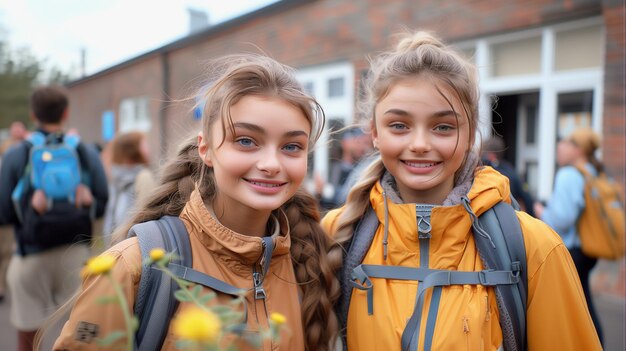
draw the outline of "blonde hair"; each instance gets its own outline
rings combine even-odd
[[[333,307],[340,295],[339,281],[336,276],[340,263],[332,265],[327,258],[327,253],[333,245],[319,224],[320,216],[315,198],[299,189],[292,198],[274,212],[285,212],[289,223],[291,240],[291,254],[296,278],[302,292],[301,305],[306,350],[328,350],[336,339],[339,327]],[[310,144],[314,144],[323,130],[324,118],[322,109],[313,98],[305,94],[295,77],[294,70],[267,57],[254,54],[242,54],[223,57],[210,63],[210,84],[201,96],[204,106],[202,114],[203,135],[207,138],[216,121],[221,119],[223,128],[233,128],[229,109],[245,96],[253,95],[279,98],[300,109],[311,125]],[[169,215],[178,216],[188,201],[197,184],[202,198],[206,201],[214,198],[217,190],[212,168],[205,165],[198,152],[197,137],[193,136],[185,141],[179,149],[176,156],[164,166],[160,175],[159,185],[154,192],[139,208],[130,221],[117,228],[113,234],[114,242],[124,240],[132,225]]]
[[[475,139],[478,117],[478,101],[479,95],[475,67],[460,55],[430,33],[422,31],[406,33],[401,36],[395,50],[382,53],[370,62],[370,71],[365,83],[365,95],[358,105],[362,120],[375,120],[375,107],[389,92],[397,82],[409,78],[431,79],[439,92],[448,102],[454,111],[454,105],[443,92],[441,85],[453,94],[452,98],[458,99],[463,109],[461,115],[466,117],[469,123],[469,137],[467,150],[471,149]],[[380,158],[377,158],[365,171],[358,183],[351,189],[342,212],[337,221],[334,237],[339,246],[329,254],[332,261],[343,260],[343,246],[351,240],[356,225],[368,209],[370,192],[375,183],[384,175],[385,168]],[[459,169],[465,168],[466,158]]]
[[[581,149],[584,155],[591,164],[595,167],[598,172],[603,172],[604,168],[603,164],[598,159],[595,155],[595,153],[599,148],[601,143],[601,139],[599,135],[593,129],[589,128],[580,128],[573,131],[567,138],[568,142],[569,141]]]

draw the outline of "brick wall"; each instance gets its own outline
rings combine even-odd
[[[264,52],[280,61],[295,67],[304,67],[343,60],[355,63],[355,76],[358,80],[360,70],[367,67],[366,55],[391,47],[393,34],[408,28],[433,30],[445,40],[456,41],[475,38],[594,16],[604,16],[607,30],[605,69],[604,144],[604,159],[609,170],[624,180],[624,2],[614,0],[531,0],[501,1],[495,7],[492,1],[382,0],[353,1],[341,0],[298,0],[296,5],[275,4],[278,10],[261,12],[242,21],[219,26],[201,36],[196,36],[191,44],[173,49],[167,54],[170,78],[166,88],[162,80],[161,59],[158,52],[146,59],[135,62],[71,86],[72,101],[80,100],[79,108],[71,113],[72,118],[98,118],[104,109],[118,110],[120,98],[148,93],[153,99],[151,112],[155,129],[152,138],[166,137],[167,155],[171,154],[183,136],[198,130],[199,124],[192,118],[189,101],[185,101],[201,83],[204,61],[224,54],[243,51]],[[165,91],[176,102],[162,103]],[[159,129],[161,116],[165,121],[164,130]],[[153,144],[160,145],[160,140],[153,140]]]

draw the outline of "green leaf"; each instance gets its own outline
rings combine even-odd
[[[242,335],[242,339],[250,345],[255,348],[260,348],[262,345],[262,339],[261,335],[254,333],[246,333]]]
[[[216,297],[216,295],[214,292],[210,292],[204,295],[199,298],[199,302],[204,305],[205,304],[212,300],[212,299]]]
[[[123,331],[114,331],[109,334],[103,338],[100,338],[96,339],[96,343],[101,346],[109,346],[111,345],[122,338],[126,336],[126,333]]]
[[[202,286],[200,285],[196,285],[192,288],[191,293],[191,295],[195,298],[197,299],[202,291]]]
[[[115,303],[119,301],[118,300],[117,296],[100,296],[96,298],[96,304],[102,305],[111,303]]]
[[[177,349],[185,350],[191,346],[193,346],[194,342],[189,340],[179,340],[177,341],[176,341],[175,345]]]
[[[191,301],[191,298],[188,296],[186,291],[182,290],[177,290],[174,294],[176,299],[182,302],[187,302]]]
[[[131,326],[133,331],[137,331],[139,326],[139,321],[136,315],[133,315],[131,319]]]

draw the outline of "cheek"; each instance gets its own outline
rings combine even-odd
[[[300,158],[288,160],[286,164],[288,171],[289,176],[292,182],[299,184],[303,181],[306,176],[307,172],[307,157],[302,157],[304,158]]]

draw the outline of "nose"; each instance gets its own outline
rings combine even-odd
[[[430,139],[427,131],[422,128],[418,128],[411,136],[412,139],[409,145],[409,150],[415,153],[422,154],[428,152],[432,150],[431,140]]]
[[[280,160],[278,155],[278,151],[273,149],[267,149],[266,152],[260,153],[260,158],[257,163],[257,168],[261,171],[269,175],[274,175],[280,172],[281,166]]]

